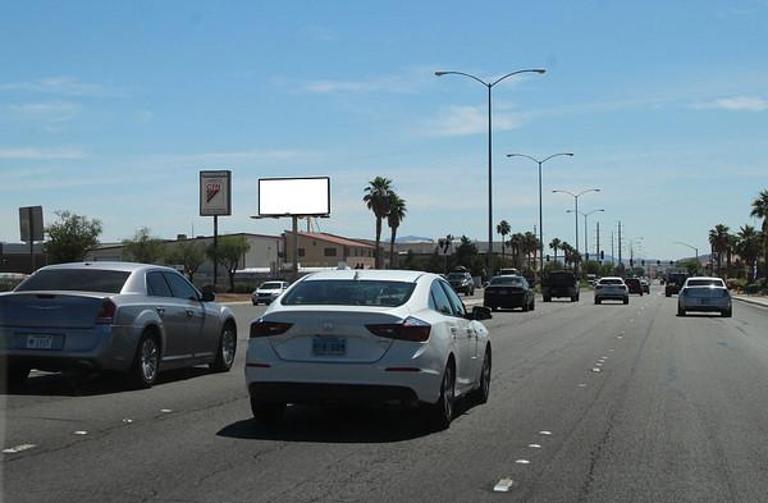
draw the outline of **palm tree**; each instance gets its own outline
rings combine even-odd
[[[556,265],[557,261],[557,253],[560,248],[562,244],[561,240],[557,239],[559,238],[555,238],[550,242],[549,246],[554,252],[554,262]]]
[[[521,267],[520,260],[520,255],[523,251],[524,243],[524,235],[520,233],[512,234],[508,242],[513,254],[513,260],[515,267],[519,268]]]
[[[454,240],[454,235],[449,234],[444,238],[440,238],[438,241],[438,247],[442,252],[444,256],[444,272],[447,273],[448,268],[447,253],[452,244]]]
[[[528,259],[528,268],[532,270],[531,256],[533,257],[533,261],[535,261],[537,256],[538,250],[538,239],[534,233],[529,231],[524,234],[524,250]]]
[[[391,230],[390,251],[390,268],[395,268],[395,261],[394,248],[398,227],[404,219],[407,211],[405,200],[400,197],[392,191],[390,198],[389,211],[387,215],[387,221],[388,225]]]
[[[761,237],[754,227],[746,225],[741,227],[738,236],[737,252],[741,257],[746,269],[746,278],[752,282],[755,276],[751,274],[752,267],[760,253],[760,243]]]
[[[718,273],[721,274],[722,262],[722,254],[727,251],[729,240],[728,238],[729,234],[729,228],[722,224],[717,224],[714,228],[709,231],[709,242],[713,251],[717,254],[717,263]]]
[[[752,202],[752,209],[750,216],[764,219],[763,220],[762,229],[764,260],[763,275],[768,278],[768,190],[763,190],[756,199]]]
[[[392,192],[392,181],[386,178],[377,176],[374,180],[370,181],[368,185],[364,189],[365,194],[363,200],[369,210],[373,211],[376,220],[375,249],[375,268],[381,268],[381,263],[380,242],[382,227],[382,220],[389,214],[390,196]]]
[[[505,239],[507,235],[511,233],[511,226],[505,219],[499,222],[496,228],[497,233],[501,235],[502,239],[501,238],[502,249],[501,247],[502,259],[502,264],[504,264],[505,248]]]

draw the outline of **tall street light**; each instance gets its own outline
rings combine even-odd
[[[487,264],[487,275],[493,275],[493,233],[492,198],[492,94],[491,92],[493,87],[508,78],[523,73],[534,73],[543,74],[547,71],[544,69],[524,69],[511,72],[496,79],[497,80],[487,82],[476,76],[467,73],[456,71],[436,71],[435,75],[439,77],[446,75],[456,75],[469,78],[481,84],[487,88],[488,118],[488,241]]]
[[[542,165],[550,159],[560,156],[573,156],[574,154],[570,152],[564,152],[551,155],[541,160],[535,158],[526,154],[515,153],[507,154],[507,158],[516,157],[523,157],[532,160],[538,164],[538,177],[539,183],[538,187],[539,193],[539,239],[540,243],[539,264],[539,270],[543,272],[544,264],[544,249],[543,226],[542,186]]]
[[[574,193],[566,190],[553,190],[552,193],[563,193],[572,196],[574,199],[575,206],[574,210],[575,214],[575,232],[576,250],[577,254],[579,253],[579,249],[578,222],[578,216],[579,212],[578,207],[578,201],[579,197],[590,192],[599,192],[602,190],[599,188],[594,188],[590,189],[587,189],[578,193]]]
[[[584,217],[584,224],[585,254],[588,255],[588,216],[594,213],[599,212],[604,212],[604,209],[596,209],[586,213],[582,212],[578,213]],[[566,210],[566,213],[573,213],[575,210]],[[599,256],[599,249],[597,252]]]

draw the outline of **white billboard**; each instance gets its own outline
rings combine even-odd
[[[258,180],[258,212],[260,216],[284,216],[288,215],[307,216],[326,216],[330,214],[330,177],[306,177],[304,178],[263,178]]]
[[[199,192],[200,196],[200,216],[222,216],[231,215],[231,171],[225,170],[217,170],[215,171],[201,171]]]

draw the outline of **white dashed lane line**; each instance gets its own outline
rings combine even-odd
[[[511,489],[514,484],[514,480],[510,478],[503,478],[494,486],[493,491],[496,492],[507,492]]]
[[[33,444],[21,444],[16,446],[8,448],[2,450],[2,453],[7,454],[13,454],[17,453],[34,448],[37,445]]]

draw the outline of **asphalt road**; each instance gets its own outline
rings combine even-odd
[[[614,304],[594,305],[584,292],[580,303],[538,303],[535,312],[500,312],[489,322],[494,348],[491,398],[486,405],[464,410],[447,432],[426,432],[416,414],[396,409],[335,409],[289,408],[284,426],[272,432],[251,421],[243,374],[243,349],[247,336],[246,321],[264,309],[245,305],[235,306],[240,321],[239,352],[233,372],[213,375],[201,369],[161,375],[161,382],[150,390],[124,391],[116,380],[39,374],[15,394],[3,396],[4,448],[34,443],[32,448],[3,456],[2,494],[5,502],[220,502],[415,501],[475,502],[489,501],[584,502],[755,502],[768,500],[768,309],[736,303],[732,320],[703,315],[675,317],[675,300],[658,296],[658,288],[649,296],[632,296],[629,306]],[[506,493],[493,492],[494,485],[505,477],[515,481]]]

